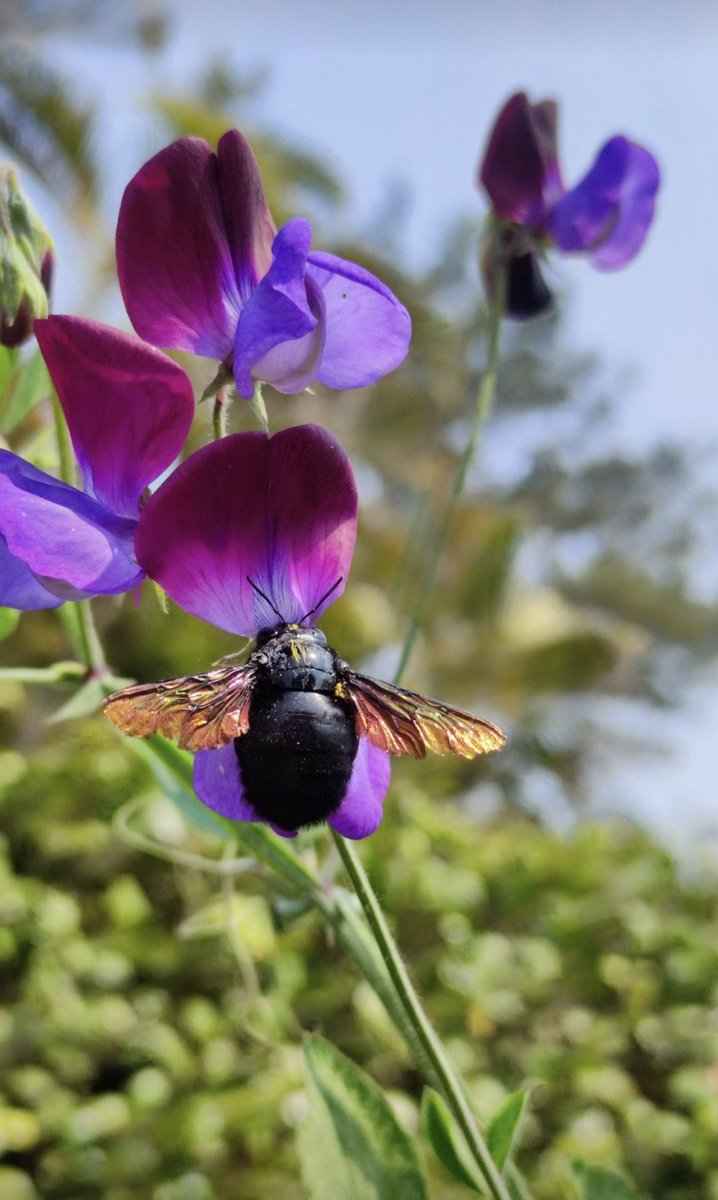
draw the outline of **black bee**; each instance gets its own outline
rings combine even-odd
[[[155,733],[178,739],[180,746],[192,751],[215,749],[233,741],[247,800],[261,818],[288,831],[322,822],[338,809],[348,786],[360,737],[392,755],[407,753],[421,759],[428,750],[470,758],[500,748],[505,739],[501,731],[487,721],[434,700],[352,671],[327,643],[322,631],[284,622],[261,632],[245,665],[221,665],[208,673],[127,688],[106,700],[105,713],[123,733],[140,737]]]

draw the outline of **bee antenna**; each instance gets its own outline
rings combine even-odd
[[[343,581],[344,577],[340,576],[328,590],[324,594],[311,610],[305,613],[298,623],[300,625],[309,617],[314,614],[323,603],[339,586]]]
[[[286,624],[285,620],[272,601],[251,578],[247,576],[247,581],[254,591],[262,598],[263,598],[270,607],[279,618],[282,623]]]

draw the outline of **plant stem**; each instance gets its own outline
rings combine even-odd
[[[214,400],[212,419],[214,440],[218,441],[226,435],[227,427],[229,389],[227,385],[223,385],[217,390]]]
[[[511,1200],[507,1186],[482,1137],[459,1080],[438,1037],[427,1018],[387,924],[383,912],[358,856],[352,845],[332,830],[333,838],[373,934],[387,969],[405,1012],[441,1086],[441,1090],[495,1200]]]
[[[469,470],[477,451],[485,422],[491,410],[495,396],[498,371],[501,323],[504,310],[506,281],[505,268],[497,267],[495,288],[489,310],[489,340],[487,362],[478,391],[470,433],[460,461],[450,497],[445,510],[429,560],[418,601],[405,637],[394,679],[395,684],[400,681],[407,666],[417,638],[425,619],[434,588],[441,559],[453,522],[459,502],[463,494]]]
[[[58,456],[58,469],[61,480],[72,485],[75,480],[75,474],[71,442],[61,405],[57,396],[53,390],[52,399],[52,404],[54,427]]]
[[[89,600],[72,602],[71,607],[67,609],[65,627],[74,648],[90,672],[98,675],[105,674],[107,667],[102,646],[97,634]],[[74,485],[75,475],[71,442],[63,411],[57,396],[53,391],[52,403],[54,426],[57,447],[59,475],[63,482]]]

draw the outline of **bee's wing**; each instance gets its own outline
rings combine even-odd
[[[123,733],[133,736],[144,736],[158,732],[168,738],[177,738],[181,747],[194,751],[218,748],[246,732],[249,726],[249,707],[256,676],[256,668],[251,662],[238,667],[221,667],[208,673],[127,688],[109,697],[104,706],[105,713]]]
[[[349,671],[343,679],[356,710],[356,732],[378,748],[395,755],[407,753],[421,759],[430,750],[440,755],[453,754],[468,759],[500,748],[505,743],[505,735],[488,721],[416,693]]]

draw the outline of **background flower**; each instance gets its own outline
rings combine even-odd
[[[117,261],[120,284],[128,313],[137,332],[155,345],[171,347],[218,359],[233,370],[238,391],[244,398],[252,397],[255,380],[268,382],[281,392],[299,392],[316,379],[330,388],[362,387],[396,368],[406,356],[411,332],[410,316],[387,287],[365,269],[329,254],[310,252],[311,230],[308,221],[295,217],[276,232],[251,146],[238,130],[230,130],[220,139],[216,155],[203,139],[188,137],[177,140],[146,163],[128,184],[121,203],[117,231]]]
[[[22,609],[54,608],[65,600],[129,590],[145,576],[135,559],[134,540],[141,497],[146,487],[166,469],[183,448],[195,408],[191,386],[183,371],[158,351],[117,330],[79,318],[56,316],[35,323],[37,337],[64,412],[83,481],[83,490],[57,480],[10,451],[0,451],[0,604]]]
[[[509,98],[495,122],[479,170],[479,181],[489,195],[496,220],[484,247],[483,267],[489,293],[493,292],[497,264],[508,263],[507,313],[518,317],[535,315],[549,307],[552,298],[540,274],[537,255],[552,245],[566,253],[583,253],[598,270],[614,270],[626,265],[640,251],[653,219],[660,174],[656,161],[646,149],[622,136],[615,136],[605,143],[585,177],[572,189],[564,188],[557,151],[557,105],[551,99],[532,105],[523,91]]]

